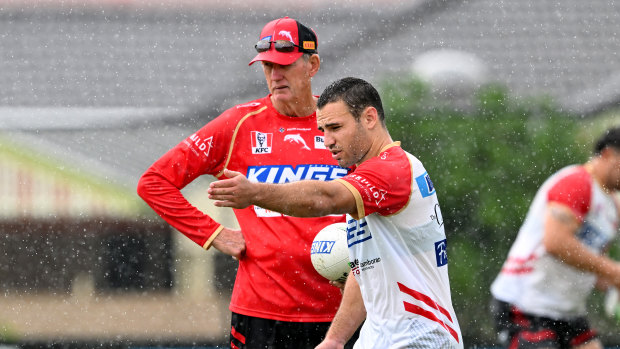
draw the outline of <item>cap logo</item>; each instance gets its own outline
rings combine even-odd
[[[281,36],[283,36],[287,37],[290,41],[294,43],[295,42],[290,32],[291,31],[282,30],[277,33]]]
[[[315,50],[315,42],[313,41],[303,41],[302,48],[308,50]]]

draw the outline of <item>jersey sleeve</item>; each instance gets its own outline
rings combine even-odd
[[[578,171],[558,180],[549,190],[547,194],[547,198],[548,202],[554,202],[562,204],[569,208],[581,222],[587,214],[590,208],[592,184],[589,174],[585,171]]]
[[[355,198],[358,212],[355,218],[359,219],[375,212],[385,216],[393,214],[397,212],[405,206],[409,200],[411,193],[411,171],[408,160],[405,163],[401,162],[390,161],[383,159],[379,156],[363,163],[352,173],[338,180],[346,186],[353,194]]]
[[[231,111],[227,111],[181,142],[171,149],[146,170],[139,180],[137,191],[139,196],[160,216],[168,223],[196,243],[208,249],[212,241],[223,227],[210,217],[189,203],[181,192],[184,187],[199,176],[205,174],[215,175],[222,170],[225,163],[229,146],[236,123]]]

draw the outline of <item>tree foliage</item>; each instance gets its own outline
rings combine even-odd
[[[384,83],[382,93],[387,124],[393,139],[401,141],[403,147],[421,160],[435,185],[440,203],[449,245],[451,286],[454,302],[464,335],[478,343],[493,340],[492,322],[486,309],[490,298],[489,287],[501,266],[538,188],[547,177],[565,165],[583,162],[587,159],[587,148],[579,144],[577,119],[563,112],[546,98],[522,100],[510,97],[505,87],[497,85],[484,86],[477,91],[468,107],[455,108],[439,100],[431,89],[418,80],[412,79],[393,79]]]

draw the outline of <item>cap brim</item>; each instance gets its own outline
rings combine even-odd
[[[266,61],[281,65],[289,65],[293,63],[303,55],[303,52],[293,52],[287,53],[279,52],[272,48],[267,51],[259,53],[249,64],[250,65],[257,61]]]

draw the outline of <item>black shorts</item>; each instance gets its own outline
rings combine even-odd
[[[232,313],[231,322],[230,344],[232,349],[285,349],[289,348],[312,349],[324,339],[331,322],[290,322],[266,319]],[[347,344],[344,348],[351,348],[359,335],[359,329]]]
[[[596,331],[590,328],[590,325],[585,317],[580,317],[566,321],[553,319],[526,314],[522,312],[514,306],[505,302],[493,299],[491,306],[491,311],[494,317],[497,332],[500,343],[511,349],[522,348],[550,348],[567,349],[581,345],[597,338]]]

